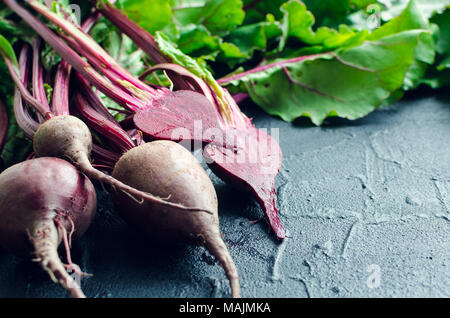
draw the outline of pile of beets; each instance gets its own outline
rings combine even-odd
[[[280,169],[282,155],[278,143],[262,130],[258,130],[241,111],[232,96],[222,86],[213,86],[172,61],[160,51],[153,37],[130,20],[111,4],[94,3],[91,15],[80,25],[63,12],[58,14],[38,0],[27,0],[27,9],[14,0],[4,0],[5,4],[38,34],[32,45],[22,44],[17,58],[14,50],[3,37],[1,53],[16,87],[14,99],[14,113],[17,124],[33,143],[33,154],[26,160],[3,171],[0,176],[0,247],[24,257],[33,257],[50,276],[74,297],[85,297],[78,283],[68,273],[68,269],[83,276],[81,269],[70,260],[71,240],[80,238],[88,228],[96,211],[97,202],[95,188],[91,180],[106,186],[120,215],[132,226],[149,238],[170,243],[204,245],[220,262],[230,282],[232,297],[240,297],[238,271],[220,234],[217,196],[212,182],[192,151],[200,148],[210,169],[225,182],[248,191],[255,197],[265,214],[271,229],[280,240],[286,237],[278,216],[274,180]],[[153,66],[140,78],[136,78],[108,54],[88,33],[102,14],[147,54]],[[44,40],[62,59],[57,68],[48,73],[40,61]],[[99,91],[123,108],[126,118],[118,122],[103,103]],[[145,82],[145,76],[162,70],[173,84],[170,88]],[[4,145],[8,125],[5,106],[0,103],[0,152]],[[45,85],[50,75],[53,90],[50,104]],[[58,253],[60,246],[64,250],[67,263],[63,263]],[[56,33],[37,17],[57,27]],[[201,133],[194,129],[196,121],[202,124]]]

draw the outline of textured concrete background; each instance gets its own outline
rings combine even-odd
[[[450,297],[450,95],[446,93],[426,93],[422,92],[358,121],[330,120],[321,128],[312,126],[304,119],[291,124],[268,116],[255,107],[247,107],[244,112],[254,117],[257,127],[280,128],[280,143],[284,153],[283,167],[277,180],[282,221],[292,237],[280,243],[267,233],[268,228],[265,222],[249,223],[263,215],[252,199],[228,186],[213,176],[220,203],[221,228],[240,273],[243,297]],[[85,271],[95,275],[81,282],[87,297],[229,297],[228,283],[221,268],[203,248],[195,246],[166,251],[154,243],[142,239],[117,217],[107,195],[99,192],[101,201],[97,216],[86,236],[73,246],[73,259]],[[0,251],[0,297],[65,297],[66,293],[51,282],[38,266]]]

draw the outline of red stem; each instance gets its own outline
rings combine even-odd
[[[101,16],[101,13],[97,10],[96,10],[82,23],[81,28],[85,33],[89,33],[90,31],[95,25],[98,21]]]
[[[89,83],[76,71],[75,74],[77,81],[76,81],[84,97],[90,106],[107,119],[112,122],[116,122],[116,119],[111,115],[102,102],[98,96],[92,89]]]
[[[171,59],[162,53],[159,49],[159,47],[152,35],[126,16],[111,3],[112,1],[106,2],[95,0],[91,0],[108,20],[112,22],[118,29],[132,39],[133,42],[148,55],[151,61],[156,64],[172,63]],[[189,82],[171,71],[167,72],[178,89],[187,89],[189,86]]]
[[[77,25],[73,23],[68,19],[63,19],[36,0],[28,0],[28,3],[38,12],[43,15],[53,23],[59,27],[67,34],[92,57],[96,59],[96,64],[102,65],[103,69],[107,69],[111,71],[124,81],[127,81],[136,87],[134,89],[140,89],[153,94],[153,89],[132,75],[128,70],[123,67],[113,58],[93,39]]]
[[[183,67],[179,65],[171,63],[162,63],[149,68],[139,77],[144,78],[156,71],[165,71],[171,74],[183,79],[183,87],[176,87],[179,89],[183,89],[192,90],[204,95],[209,100],[214,104],[214,99],[210,89],[208,85],[200,78],[193,74],[189,71]],[[173,77],[171,75],[171,80]]]
[[[132,21],[111,4],[106,1],[92,0],[107,19],[109,19],[115,26],[132,39],[134,43],[146,53],[155,64],[166,64],[171,62],[171,58],[166,56],[161,51],[153,36],[145,30]],[[241,112],[236,112],[229,109],[235,106],[227,104],[231,101],[234,102],[231,97],[221,96],[228,94],[220,87],[212,87],[206,90],[206,85],[202,85],[203,79],[195,80],[193,73],[186,77],[180,70],[181,66],[176,70],[168,70],[169,77],[177,88],[190,89],[204,94],[218,108],[223,120],[228,123],[235,124],[235,121],[243,121],[238,118]],[[213,98],[209,97],[211,89],[213,94]]]
[[[124,76],[110,67],[104,64],[94,55],[88,51],[71,37],[65,35],[61,35],[72,48],[77,51],[80,55],[85,57],[94,67],[96,70],[106,76],[117,89],[121,89],[123,93],[128,95],[129,104],[130,108],[134,108],[135,112],[138,109],[145,109],[151,98],[159,96],[158,91],[146,85],[143,87],[137,88],[135,84],[136,80],[133,81],[129,78],[124,80]],[[121,103],[121,100],[117,101]],[[128,105],[124,105],[126,108]]]
[[[92,84],[106,95],[122,105],[134,102],[129,100],[129,95],[122,93],[124,92],[112,84],[92,68],[92,66],[83,59],[62,40],[57,36],[43,23],[31,14],[14,0],[3,0],[3,2],[26,22],[65,60],[75,69],[80,73]]]
[[[40,124],[36,120],[32,118],[26,107],[19,89],[16,87],[15,91],[14,100],[14,113],[16,121],[18,125],[24,133],[27,138],[32,139]],[[30,46],[26,43],[22,48],[20,54],[18,64],[19,62],[19,70],[20,78],[23,84],[26,85],[28,81],[29,65]]]
[[[58,66],[54,82],[54,87],[52,101],[52,110],[55,115],[69,115],[69,83],[70,79],[71,67],[66,61],[62,60]]]
[[[52,102],[52,109],[55,115],[69,115],[69,87],[71,72],[71,65],[64,60],[59,63],[55,77],[54,84],[54,88]],[[96,11],[88,17],[84,22],[81,27],[85,32],[89,32],[96,23],[101,15],[99,11]]]
[[[97,165],[98,164],[106,166],[114,166],[119,159],[120,159],[121,155],[117,153],[103,148],[95,144],[93,144],[93,149],[92,147],[91,155],[94,159]]]
[[[106,170],[110,172],[114,169],[114,166],[113,165],[97,164],[92,164],[93,167],[98,170]]]
[[[34,108],[42,117],[46,119],[52,116],[52,115],[45,106],[38,100],[31,95],[26,86],[22,82],[19,73],[18,75],[18,70],[11,60],[8,57],[4,56],[5,63],[12,78],[18,89],[26,102]]]
[[[110,121],[97,112],[87,103],[80,93],[76,93],[73,102],[75,107],[79,112],[88,126],[97,131],[104,137],[113,143],[123,153],[135,147],[136,146],[132,140],[129,136],[125,131],[121,129],[119,125]]]
[[[44,70],[40,60],[41,50],[41,38],[36,37],[32,45],[33,56],[32,63],[32,91],[33,95],[41,104],[45,109],[47,113],[51,112],[49,104],[47,98],[44,81]]]
[[[126,96],[127,103],[124,99],[117,99],[113,97],[111,98],[122,106],[135,112],[140,109],[145,109],[148,102],[149,96],[142,91],[141,99],[137,98],[133,96],[133,91],[128,88],[123,86],[125,82],[114,72],[109,68],[103,66],[97,59],[87,52],[71,38],[65,37],[66,39],[72,47],[89,61],[98,71],[102,73],[110,80],[112,85],[118,90],[122,90],[122,96]]]
[[[133,40],[133,42],[145,52],[155,64],[171,62],[170,59],[156,49],[158,46],[153,36],[130,19],[119,10],[109,3],[101,2],[93,0],[93,2],[96,4],[101,13],[119,29]]]
[[[6,110],[4,103],[0,100],[0,156],[2,152],[7,138],[9,125],[8,124],[8,118]]]
[[[285,60],[269,64],[257,67],[247,71],[234,75],[227,77],[222,78],[216,81],[220,84],[223,85],[229,84],[228,83],[233,81],[238,80],[250,74],[252,74],[265,71],[265,70],[293,63],[300,62],[304,60],[312,58],[329,54],[330,53],[320,53],[316,54],[304,56],[303,56]]]
[[[250,97],[249,94],[245,93],[238,93],[231,96],[233,97],[233,98],[237,104],[239,104],[245,100]]]

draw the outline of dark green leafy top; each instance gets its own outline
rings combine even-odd
[[[176,63],[186,67],[214,87],[220,84],[234,93],[246,93],[257,104],[269,113],[291,122],[301,116],[309,117],[314,124],[319,125],[328,117],[337,116],[350,119],[357,119],[380,107],[391,104],[403,96],[404,92],[425,84],[435,89],[450,84],[450,0],[322,0],[116,0],[115,5],[141,26],[153,34],[162,51]],[[102,18],[90,34],[115,58],[135,75],[139,75],[149,63],[144,54],[125,36],[119,33],[112,24]],[[20,42],[30,41],[34,34],[2,4],[0,4],[0,31],[13,45],[17,52]],[[23,146],[23,140],[14,125],[11,102],[14,89],[7,75],[0,77],[0,95],[8,103],[12,126],[6,153],[17,153],[17,145]],[[60,59],[48,47],[42,54],[48,69],[53,68]],[[87,1],[69,1],[80,5],[82,16],[86,16],[91,9]],[[6,74],[5,64],[0,60],[0,71]],[[106,105],[117,108],[112,102],[104,98]],[[59,0],[60,4],[68,6],[69,0]],[[158,78],[158,83],[166,83],[163,78]]]

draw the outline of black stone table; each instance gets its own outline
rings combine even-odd
[[[328,120],[322,128],[313,126],[306,120],[287,123],[267,115],[255,106],[246,106],[245,111],[259,127],[279,128],[280,143],[284,153],[283,167],[277,179],[281,218],[291,237],[280,243],[269,234],[266,222],[250,223],[262,217],[262,212],[252,199],[228,186],[212,175],[220,203],[220,218],[222,232],[240,273],[242,297],[450,297],[450,94],[444,91],[434,92],[423,91],[407,97],[390,107],[378,110],[361,120],[351,121],[336,119]],[[73,259],[85,271],[95,275],[82,281],[82,288],[88,297],[229,297],[229,287],[222,269],[210,254],[200,247],[190,247],[167,250],[154,243],[143,240],[117,216],[106,193],[99,191],[100,205],[95,221],[84,238],[73,246]],[[0,251],[0,297],[66,297],[66,292],[50,281],[37,265]]]

